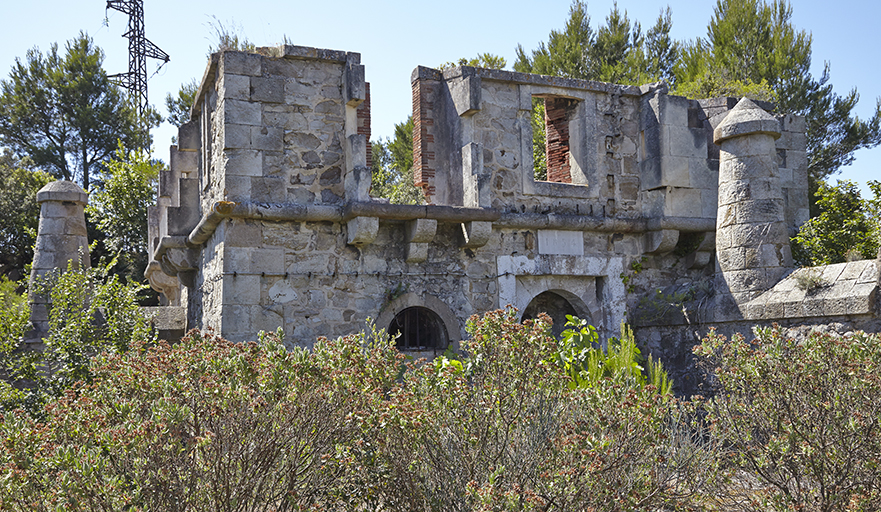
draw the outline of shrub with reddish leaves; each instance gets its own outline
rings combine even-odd
[[[719,387],[718,395],[706,404],[714,436],[728,447],[727,460],[732,466],[731,492],[720,493],[720,498],[730,507],[744,510],[811,511],[876,511],[881,509],[881,336],[861,333],[846,337],[815,333],[800,341],[786,336],[779,328],[756,329],[756,338],[748,343],[740,334],[729,341],[713,333],[694,351],[714,365]]]
[[[550,334],[548,317],[518,325],[515,311],[494,311],[469,322],[470,340],[462,343],[467,356],[460,360],[444,358],[412,368],[389,395],[379,442],[392,484],[382,488],[383,500],[393,510],[446,511],[581,510],[604,511],[652,510],[665,506],[676,507],[688,502],[706,481],[710,455],[684,425],[683,411],[671,396],[659,394],[653,386],[625,386],[609,378],[600,380],[596,386],[573,389],[566,369],[559,365],[558,344]]]
[[[7,414],[1,426],[4,443],[0,455],[0,510],[57,510],[268,511],[301,510],[336,502],[337,480],[347,471],[342,448],[354,440],[360,429],[358,418],[352,414],[348,369],[324,364],[344,348],[287,351],[277,340],[267,339],[260,343],[233,344],[210,334],[192,333],[178,345],[134,346],[128,354],[104,356],[93,364],[94,382],[68,391],[65,397],[48,405],[46,421],[38,424],[21,412]],[[360,338],[338,343],[360,352]]]

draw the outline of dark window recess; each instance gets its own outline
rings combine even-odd
[[[446,350],[448,343],[448,335],[441,319],[435,312],[423,307],[410,307],[397,314],[388,328],[388,333],[393,336],[397,335],[396,345],[399,350],[420,351],[427,351],[432,350],[436,352]]]
[[[566,315],[578,316],[577,312],[568,300],[556,293],[550,291],[546,291],[533,298],[524,311],[522,315],[522,321],[538,318],[539,313],[543,312],[550,316],[553,322],[552,333],[557,338],[561,335],[562,331],[566,329],[565,325],[567,321]]]

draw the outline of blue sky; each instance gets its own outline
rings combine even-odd
[[[554,29],[563,29],[571,0],[489,2],[458,0],[431,2],[392,0],[287,2],[263,0],[238,1],[220,0],[144,0],[146,36],[171,56],[171,61],[160,69],[156,60],[148,63],[150,101],[164,113],[164,95],[176,92],[180,84],[202,76],[212,32],[212,15],[228,27],[235,26],[258,46],[279,44],[286,35],[293,44],[360,52],[371,87],[374,137],[391,135],[394,124],[406,119],[411,107],[409,76],[416,65],[436,66],[444,62],[488,52],[505,57],[510,67],[514,63],[517,43],[530,51]],[[794,25],[813,34],[813,73],[819,75],[825,60],[831,63],[831,82],[842,96],[856,86],[861,98],[856,114],[869,118],[881,93],[881,70],[873,51],[877,37],[877,20],[881,18],[881,3],[858,0],[791,0]],[[37,45],[43,52],[54,42],[61,44],[85,30],[106,53],[105,68],[111,73],[127,71],[127,40],[120,37],[127,27],[127,16],[117,11],[106,11],[103,0],[31,0],[4,6],[6,21],[0,36],[0,77],[6,78],[16,57],[24,58],[27,50]],[[646,28],[652,25],[663,7],[670,5],[673,16],[673,37],[684,40],[704,35],[716,1],[707,0],[672,0],[668,1],[620,0],[617,5]],[[881,148],[857,152],[857,161],[834,177],[858,181],[867,195],[866,180],[881,179]],[[155,156],[166,160],[173,128],[165,124],[154,132]],[[593,26],[603,22],[614,0],[594,0],[587,3]]]

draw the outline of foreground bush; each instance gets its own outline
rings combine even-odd
[[[558,364],[560,347],[550,334],[547,317],[525,325],[517,324],[515,311],[497,311],[469,321],[470,340],[462,344],[467,357],[461,360],[440,359],[406,373],[401,383],[392,390],[384,413],[387,422],[377,443],[386,461],[390,484],[381,489],[384,501],[393,510],[431,511],[572,510],[614,511],[653,510],[663,506],[676,507],[688,502],[705,481],[707,452],[684,425],[680,409],[669,394],[659,394],[656,388],[612,375],[595,381],[595,385],[575,387],[565,365]]]
[[[862,333],[849,337],[814,334],[800,341],[785,336],[776,329],[757,329],[755,340],[748,343],[739,335],[730,340],[711,334],[695,352],[709,359],[716,368],[720,393],[706,405],[715,437],[729,446],[728,460],[737,471],[732,476],[732,492],[725,496],[730,505],[746,510],[849,511],[881,511],[881,337]]]
[[[40,351],[22,345],[22,337],[29,326],[30,309],[24,296],[9,300],[14,295],[0,287],[0,364],[0,370],[6,381],[0,391],[0,412],[23,407],[35,416],[41,415],[43,405],[48,400],[59,397],[77,381],[91,382],[90,362],[92,357],[103,351],[118,353],[125,352],[134,340],[152,340],[154,335],[149,320],[137,304],[138,294],[144,287],[133,283],[124,283],[108,271],[116,264],[112,261],[105,266],[78,270],[70,262],[66,271],[50,273],[35,282],[33,292],[47,297],[51,305],[49,316],[49,330]],[[10,381],[19,384],[18,389],[9,386]]]
[[[95,362],[93,384],[75,387],[63,398],[47,405],[45,423],[37,423],[22,411],[5,415],[0,436],[5,440],[0,455],[0,510],[26,510],[282,511],[308,509],[327,500],[342,472],[336,450],[354,439],[348,389],[334,383],[345,376],[318,364],[319,356],[300,350],[289,352],[276,340],[268,339],[262,343],[233,344],[213,336],[193,333],[174,348],[164,343],[149,347],[136,343],[128,353],[105,356]]]
[[[692,503],[712,475],[713,453],[687,421],[687,411],[670,396],[633,377],[632,365],[605,365],[604,375],[587,386],[572,386],[571,368],[561,364],[561,346],[550,336],[548,318],[518,325],[515,311],[497,311],[468,322],[472,340],[463,343],[467,356],[402,365],[403,357],[381,331],[316,342],[314,349],[287,351],[278,339],[269,335],[257,343],[232,344],[209,334],[193,332],[178,345],[134,343],[127,352],[102,355],[90,367],[91,382],[75,384],[58,400],[48,401],[42,422],[20,411],[5,414],[0,430],[0,510],[286,511],[301,510],[465,511],[570,510],[615,511],[681,509]]]

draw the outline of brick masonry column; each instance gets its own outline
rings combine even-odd
[[[564,98],[546,98],[545,103],[547,175],[547,180],[551,182],[572,183],[569,159],[570,155],[569,146],[569,112],[572,106],[572,101]]]
[[[719,273],[717,277],[717,295],[728,296],[729,304],[718,312],[724,316],[730,316],[743,308],[745,304],[777,283],[792,263],[788,234],[784,217],[784,201],[778,171],[778,162],[775,141],[781,134],[779,121],[748,99],[743,98],[714,131],[714,142],[720,146],[720,162],[716,246]],[[726,286],[730,295],[724,293]]]
[[[365,135],[367,140],[366,149],[366,159],[368,167],[372,167],[372,146],[370,142],[371,132],[371,113],[370,84],[365,82],[365,99],[358,107],[356,111],[357,125],[357,129],[356,133]]]
[[[40,217],[34,257],[29,283],[31,308],[30,320],[34,330],[25,337],[37,341],[48,332],[49,307],[48,298],[33,292],[35,280],[57,269],[66,270],[69,262],[73,262],[74,268],[86,268],[90,266],[88,242],[84,211],[88,198],[87,194],[76,184],[70,181],[59,180],[48,184],[37,192],[37,201],[41,206]]]
[[[435,121],[438,115],[437,106],[442,85],[442,75],[436,70],[419,66],[411,78],[414,128],[413,134],[414,172],[414,184],[422,189],[425,196],[426,203],[432,204],[432,197],[436,195],[436,145],[435,141],[436,129]]]

